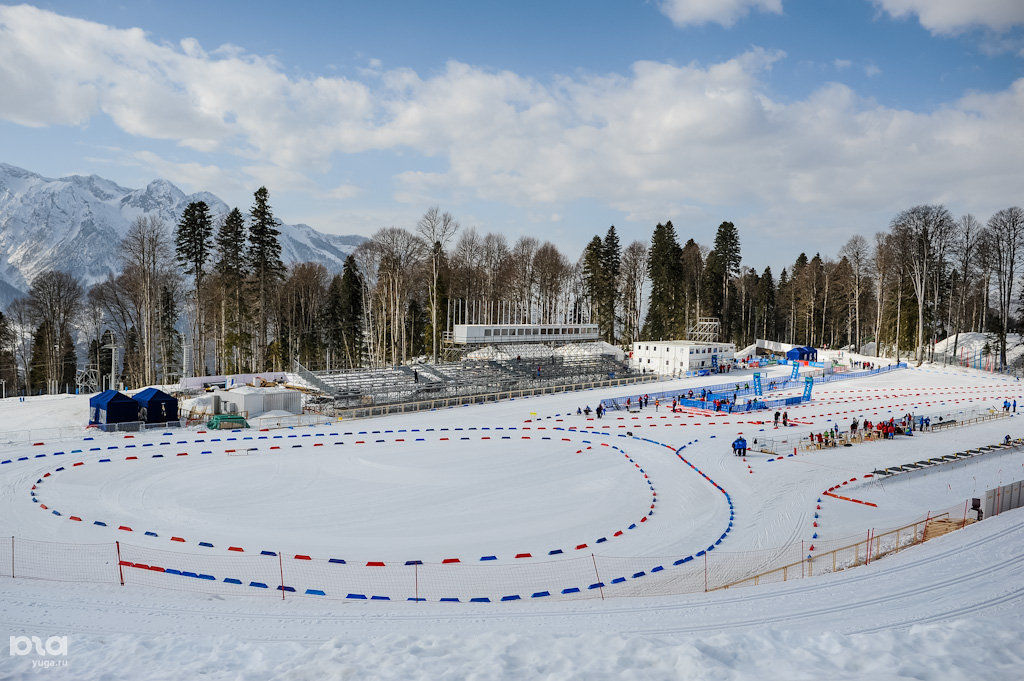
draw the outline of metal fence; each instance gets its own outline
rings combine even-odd
[[[646,374],[605,380],[502,391],[480,394],[459,396],[373,406],[332,409],[329,404],[324,407],[340,419],[354,419],[432,410],[526,398],[530,397],[645,383],[663,380],[663,378],[653,374]]]
[[[55,427],[51,428],[38,428],[14,430],[0,432],[0,444],[22,444],[40,441],[51,441],[67,439],[81,439],[84,433],[90,432],[90,428],[80,427]],[[186,419],[157,424],[149,424],[141,422],[131,422],[105,425],[101,428],[93,427],[92,432],[141,432],[145,431],[181,427],[186,425]]]
[[[269,550],[253,553],[216,554],[165,550],[123,542],[96,544],[71,544],[10,537],[0,541],[0,574],[5,577],[63,582],[120,584],[218,595],[275,598],[304,597],[330,600],[460,602],[497,602],[541,599],[569,600],[685,594],[807,578],[860,565],[920,543],[933,536],[970,524],[967,504],[883,531],[869,530],[859,537],[794,543],[776,548],[742,552],[713,551],[714,545],[686,557],[666,556],[619,557],[598,555],[586,551],[561,559],[528,559],[502,563],[360,562],[338,558],[320,559]]]
[[[919,432],[933,432],[955,427],[962,427],[1006,417],[1007,413],[987,408],[925,415],[913,414]],[[750,449],[771,454],[788,454],[790,450],[799,451],[822,448],[823,443],[817,441],[816,436],[823,433],[824,429],[797,431],[787,427],[783,436],[773,437],[758,437],[752,443]],[[838,430],[833,437],[829,437],[829,446],[840,446],[860,444],[881,439],[880,431],[860,429],[855,435],[850,430]],[[925,431],[920,429],[921,418],[931,418],[931,424]],[[835,427],[839,428],[838,422]]]

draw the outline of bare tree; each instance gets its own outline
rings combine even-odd
[[[378,282],[375,293],[379,313],[376,320],[378,327],[378,337],[381,341],[381,349],[391,357],[391,364],[395,365],[406,359],[409,346],[405,320],[411,293],[411,287],[415,266],[424,252],[424,243],[415,235],[403,229],[390,227],[379,230],[372,238],[373,246],[378,250]]]
[[[428,293],[431,311],[432,339],[432,359],[435,364],[438,358],[438,319],[439,307],[438,284],[441,262],[445,250],[459,227],[458,222],[447,212],[442,213],[438,206],[433,206],[426,211],[417,224],[417,234],[425,242],[430,253],[431,279]]]
[[[643,292],[647,281],[648,271],[648,247],[646,243],[641,241],[634,241],[625,248],[623,252],[621,265],[622,274],[620,295],[624,316],[623,334],[621,340],[622,344],[630,344],[639,339],[642,320],[642,312]]]
[[[840,255],[846,258],[849,264],[852,281],[852,287],[854,314],[854,341],[855,351],[859,353],[861,345],[860,312],[863,281],[869,275],[870,254],[868,242],[863,236],[855,235],[849,239],[840,251]]]
[[[7,313],[13,336],[13,350],[16,361],[20,368],[24,383],[25,393],[32,394],[31,373],[31,366],[33,339],[33,313],[27,298],[16,298],[9,306]]]
[[[32,282],[27,299],[33,322],[44,330],[43,337],[36,339],[46,344],[44,356],[46,363],[47,382],[56,382],[60,380],[63,354],[69,349],[65,347],[65,339],[69,337],[81,307],[83,295],[82,288],[74,277],[67,272],[55,271],[47,271],[40,275]]]
[[[513,246],[509,255],[511,267],[510,288],[511,299],[520,304],[529,306],[532,302],[535,282],[535,256],[540,246],[539,241],[531,237],[520,237]]]
[[[551,242],[546,242],[537,249],[534,256],[532,269],[535,277],[537,288],[537,301],[546,318],[542,323],[552,323],[556,319],[555,315],[561,294],[569,289],[568,280],[571,274],[571,267],[567,258]],[[529,303],[529,297],[525,302]]]
[[[130,310],[126,310],[140,339],[141,380],[145,385],[156,381],[155,367],[158,361],[159,313],[161,284],[178,276],[174,271],[169,232],[164,224],[156,217],[137,217],[120,244],[120,258],[123,274],[117,279],[131,303]],[[193,357],[194,369],[202,366],[202,357]],[[196,308],[192,313],[197,324],[200,314]],[[127,326],[122,340],[127,338]],[[202,335],[194,332],[194,338]]]
[[[933,268],[935,264],[937,247],[943,235],[951,232],[953,220],[948,210],[942,205],[919,205],[900,213],[892,222],[892,233],[897,242],[901,254],[905,256],[918,307],[918,316],[915,358],[919,366],[924,360],[923,350],[925,313],[930,277],[934,276]]]
[[[1011,207],[999,211],[989,219],[986,231],[986,237],[992,252],[997,288],[997,309],[999,324],[998,332],[1000,344],[1000,367],[1006,367],[1007,334],[1009,327],[1012,296],[1017,267],[1021,258],[1022,246],[1024,246],[1024,211],[1019,207]]]
[[[967,214],[958,219],[954,245],[956,256],[954,264],[955,270],[955,276],[959,283],[953,318],[954,346],[952,352],[954,359],[957,353],[959,337],[966,312],[966,298],[972,282],[978,240],[982,229],[981,225],[973,215]]]

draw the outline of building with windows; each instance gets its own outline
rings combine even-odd
[[[734,344],[728,343],[681,340],[643,341],[633,343],[630,364],[636,369],[668,376],[683,376],[688,372],[704,370],[714,370],[720,366],[734,363],[736,349]]]
[[[545,343],[561,343],[599,340],[598,328],[596,324],[454,324],[450,341],[459,345],[484,344],[522,343],[538,342]]]

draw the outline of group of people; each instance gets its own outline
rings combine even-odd
[[[819,448],[832,447],[836,447],[838,441],[841,436],[841,432],[836,426],[822,432],[809,434],[809,438],[812,444],[816,442]]]
[[[1017,407],[1017,403],[1016,399],[1013,399],[1012,402],[1009,400],[1004,400],[1003,407],[1003,411],[1008,413],[1012,411],[1012,413],[1016,413]]]
[[[747,452],[747,443],[744,437],[741,434],[732,444],[733,454],[737,456],[745,456]]]
[[[599,403],[595,410],[591,410],[590,406],[588,405],[584,408],[578,407],[577,412],[578,415],[584,415],[589,417],[592,412],[593,411],[598,419],[601,419],[606,411],[602,403]]]
[[[788,411],[783,411],[781,414],[781,423],[783,427],[788,427],[789,423],[788,416]],[[780,412],[777,410],[774,414],[774,425],[777,429],[780,423]]]
[[[638,409],[641,410],[647,406],[649,406],[649,402],[650,400],[649,395],[645,394],[641,396],[637,396],[635,404],[632,400],[632,398],[627,397],[625,404],[627,411],[630,411],[632,404],[638,405]]]

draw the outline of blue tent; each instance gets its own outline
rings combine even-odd
[[[817,361],[817,350],[810,346],[805,346],[803,347],[796,347],[786,352],[786,357],[788,360],[811,361]]]
[[[138,404],[131,398],[115,390],[107,390],[90,398],[90,416],[89,421],[90,425],[102,425],[138,421]]]
[[[137,403],[139,410],[139,420],[148,423],[164,423],[178,420],[178,400],[162,391],[152,387],[141,391],[133,396],[133,400]]]

